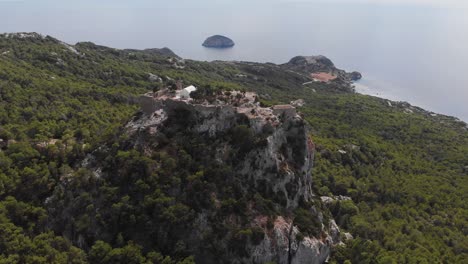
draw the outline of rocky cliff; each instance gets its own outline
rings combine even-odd
[[[184,128],[192,132],[214,139],[236,131],[240,127],[245,128],[246,138],[233,139],[232,143],[226,142],[220,142],[215,146],[220,162],[233,162],[233,157],[229,157],[229,149],[234,145],[243,144],[242,140],[259,142],[258,146],[246,146],[241,157],[237,157],[235,169],[240,176],[251,186],[243,186],[247,188],[265,188],[283,202],[284,207],[295,209],[301,199],[307,202],[312,199],[311,184],[311,172],[313,160],[313,144],[308,134],[308,129],[304,120],[296,114],[294,107],[280,108],[262,108],[255,101],[256,95],[252,93],[229,92],[229,95],[218,96],[217,101],[212,103],[205,102],[197,103],[172,97],[146,95],[141,97],[142,107],[144,115],[128,123],[127,126],[129,135],[134,135],[136,131],[150,131],[150,134],[155,135],[183,113],[184,123],[189,124]],[[145,146],[145,140],[137,140],[138,144]]]
[[[156,94],[150,93],[141,97],[142,112],[127,123],[118,140],[100,148],[82,162],[82,167],[89,171],[87,181],[80,177],[65,177],[47,202],[49,213],[55,217],[51,226],[83,248],[91,247],[86,243],[96,237],[112,239],[112,226],[124,224],[125,228],[120,228],[120,236],[150,247],[156,247],[166,254],[182,254],[174,251],[182,247],[186,255],[194,255],[197,263],[257,263],[274,262],[279,264],[302,263],[322,263],[329,257],[332,246],[339,243],[339,230],[332,220],[320,210],[322,202],[312,194],[311,170],[313,166],[314,144],[310,138],[307,124],[296,112],[294,107],[288,105],[269,108],[260,106],[254,93],[236,92],[217,92],[215,96],[207,99],[181,99],[174,93],[167,90]],[[67,224],[67,216],[83,210],[87,211],[88,230]],[[91,194],[95,203],[91,210],[80,208],[80,194],[84,191]],[[125,201],[109,203],[107,195],[111,189],[126,197]],[[133,208],[128,213],[115,215],[112,210],[117,207]],[[145,214],[143,218],[130,218],[132,210]]]
[[[309,131],[305,122],[295,111],[294,107],[264,108],[255,102],[256,94],[229,92],[217,97],[215,102],[196,102],[158,96],[146,95],[142,97],[142,106],[145,110],[144,114],[128,123],[126,127],[129,134],[135,137],[138,147],[150,151],[146,141],[139,133],[146,131],[153,137],[157,137],[158,133],[166,129],[182,112],[187,125],[184,129],[199,134],[216,142],[213,146],[213,162],[233,164],[234,176],[240,184],[243,193],[252,193],[259,192],[265,197],[269,197],[275,200],[274,206],[282,209],[283,213],[278,215],[266,215],[255,209],[255,201],[248,201],[250,207],[245,227],[256,230],[257,238],[246,241],[243,255],[233,254],[229,257],[231,263],[323,263],[328,257],[333,244],[339,243],[339,229],[333,221],[329,223],[324,220],[322,214],[313,206],[308,208],[308,216],[315,218],[312,222],[316,225],[317,232],[315,237],[300,229],[294,221],[294,212],[303,204],[314,204],[314,199],[311,189],[311,171],[313,163],[314,145],[309,136]],[[232,148],[245,143],[215,140],[233,132],[250,134],[252,139],[247,139],[248,145],[241,146],[242,151],[235,156],[232,155]],[[191,236],[195,237],[207,229],[207,215],[203,213],[198,216],[199,220],[195,226]],[[232,221],[231,216],[223,220],[228,222]],[[335,239],[330,236],[328,232],[335,233]],[[198,256],[206,261],[208,256]],[[239,141],[246,139],[236,135]],[[247,129],[246,131],[237,130],[241,127]],[[285,110],[294,108],[294,112]],[[229,251],[228,243],[225,250]]]

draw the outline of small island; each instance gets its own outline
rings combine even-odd
[[[234,41],[227,37],[219,35],[215,35],[206,39],[202,45],[203,46],[209,48],[229,48],[234,46],[235,45]]]

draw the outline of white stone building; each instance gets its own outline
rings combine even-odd
[[[181,99],[189,99],[190,97],[190,93],[195,91],[198,89],[195,86],[191,85],[192,86],[189,86],[185,88],[180,91],[180,95],[179,93]]]

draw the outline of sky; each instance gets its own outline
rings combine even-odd
[[[372,4],[395,5],[421,5],[437,7],[464,7],[464,8],[468,7],[468,1],[464,0],[325,0],[327,1],[321,0],[279,0],[286,2],[329,2],[329,3],[333,2],[340,3],[338,2],[347,3],[359,3]]]
[[[0,0],[0,3],[4,3],[21,2],[31,4],[45,4],[50,3],[73,6],[77,5],[88,4],[98,5],[105,4],[103,5],[111,4],[119,6],[121,5],[126,6],[132,6],[144,4],[152,4],[157,3],[164,4],[179,3],[190,4],[204,2],[227,2],[238,3],[247,2],[245,3],[262,2],[268,3],[275,2],[286,2],[290,3],[299,2],[344,3],[354,4],[358,3],[369,4],[392,5],[420,5],[447,8],[448,7],[460,8],[461,7],[468,8],[468,1],[464,0],[200,0],[196,1],[190,0],[99,0],[101,1],[91,0],[70,1],[62,0]]]

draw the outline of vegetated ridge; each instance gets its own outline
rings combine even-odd
[[[69,45],[54,38],[33,33],[17,33],[0,35],[0,259],[14,263],[245,263],[269,261],[279,263],[320,263],[330,256],[331,263],[464,263],[467,257],[465,229],[468,162],[468,135],[466,123],[403,103],[355,94],[348,74],[337,69],[323,57],[299,57],[283,65],[242,62],[201,62],[182,59],[171,53],[112,49],[87,42]],[[180,86],[199,86],[193,102],[182,102],[171,97]],[[151,111],[141,111],[142,103],[141,95],[150,93]],[[278,112],[276,105],[295,105],[296,112]]]

